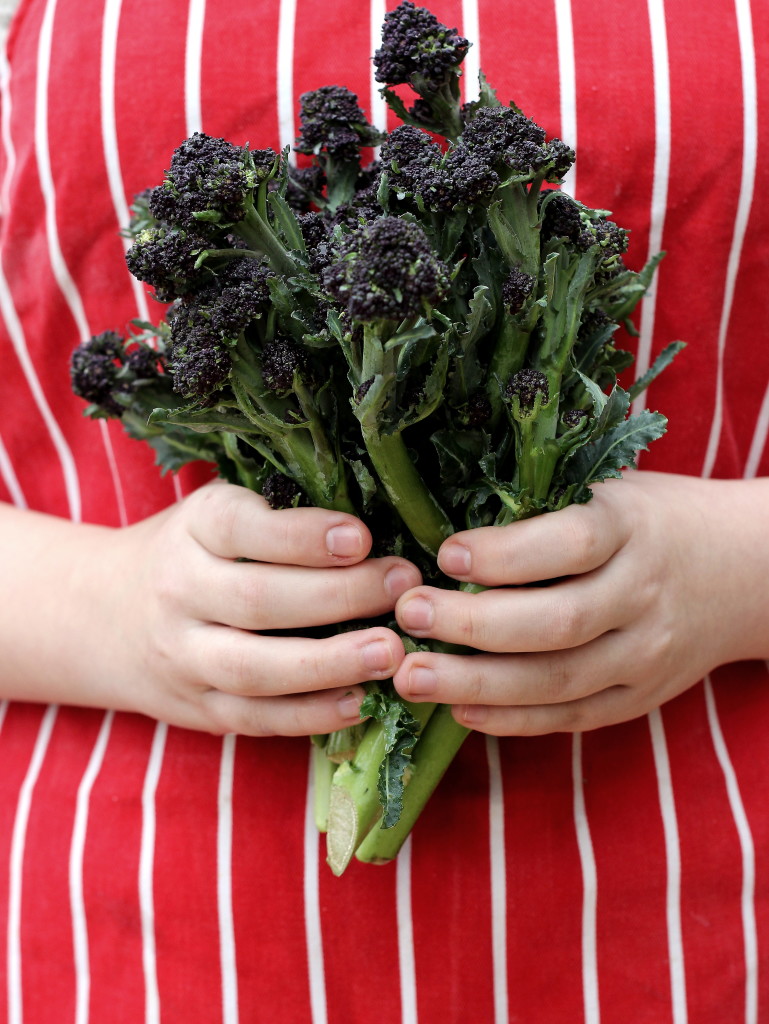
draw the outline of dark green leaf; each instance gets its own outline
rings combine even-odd
[[[379,769],[378,788],[380,802],[383,810],[381,828],[393,827],[400,818],[403,804],[404,775],[411,762],[411,754],[420,732],[419,724],[401,699],[391,694],[374,692],[367,695],[361,705],[360,711],[361,717],[371,717],[382,724],[385,738],[385,755]]]

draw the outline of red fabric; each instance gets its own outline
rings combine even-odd
[[[0,704],[0,912],[0,977],[7,985],[0,1020],[12,1024],[83,1023],[283,1021],[292,1024],[464,1021],[714,1024],[769,1021],[769,785],[767,668],[758,663],[727,666],[652,716],[585,735],[490,741],[471,736],[398,863],[380,869],[355,865],[339,880],[331,876],[307,819],[308,747],[306,740],[235,740],[232,786],[226,773],[227,742],[124,715]],[[275,1],[238,6],[207,0],[203,25],[199,106],[190,91],[187,0],[24,0],[12,30],[1,106],[5,129],[0,162],[0,498],[66,516],[113,524],[135,521],[175,500],[174,482],[159,476],[149,451],[111,424],[102,430],[86,418],[68,386],[68,356],[84,332],[125,327],[145,302],[124,266],[120,211],[136,192],[157,180],[200,109],[202,130],[265,147],[291,139],[279,99],[334,82],[352,87],[371,106],[369,5],[298,0],[293,24]],[[760,2],[666,0],[662,25],[657,5],[635,0],[614,6],[581,0],[534,9],[516,0],[440,1],[433,11],[461,29],[463,13],[478,10],[480,64],[504,101],[511,97],[553,134],[570,115],[567,56],[573,51],[576,87],[577,195],[632,229],[629,263],[641,267],[659,223],[667,256],[639,321],[654,354],[675,337],[689,342],[676,367],[652,386],[647,404],[670,415],[670,432],[642,461],[649,468],[727,476],[769,472],[769,452],[762,410],[769,383],[769,338],[763,309],[769,278],[769,217],[766,206],[769,135],[769,7]],[[114,77],[104,29],[118,18]],[[660,159],[669,109],[669,162]],[[116,150],[109,148],[113,82]],[[185,490],[209,473],[184,473]],[[715,411],[722,425],[709,448]],[[736,218],[746,211],[744,240]]]

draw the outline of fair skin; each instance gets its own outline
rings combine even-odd
[[[209,485],[156,516],[122,530],[77,524],[0,505],[0,598],[6,611],[0,621],[0,697],[131,710],[180,726],[217,733],[298,735],[333,731],[356,720],[365,680],[393,678],[407,699],[451,703],[458,721],[487,733],[527,735],[589,729],[634,718],[673,698],[718,665],[746,658],[769,658],[769,479],[725,482],[640,472],[597,486],[591,503],[502,528],[485,528],[454,535],[442,547],[438,563],[447,576],[490,588],[477,595],[422,586],[417,568],[400,558],[367,559],[372,540],[366,527],[351,516],[314,509],[270,510],[257,495],[220,483]],[[262,633],[379,617],[395,609],[404,632],[475,648],[476,654],[406,654],[396,633],[379,625],[318,639]],[[517,585],[566,577],[544,588]]]

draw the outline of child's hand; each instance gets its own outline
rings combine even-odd
[[[325,639],[261,635],[261,631],[296,629],[368,618],[391,612],[399,595],[422,581],[417,568],[400,558],[367,559],[372,539],[366,527],[352,516],[311,508],[272,511],[262,498],[242,488],[216,482],[150,519],[121,530],[82,526],[42,517],[42,528],[54,532],[42,560],[60,578],[76,563],[76,575],[57,596],[61,628],[54,644],[43,635],[37,640],[38,668],[47,681],[9,695],[138,711],[170,723],[213,732],[237,732],[252,735],[326,733],[357,721],[363,681],[391,677],[405,654],[396,633],[382,626],[351,631]]]
[[[439,564],[448,575],[494,588],[473,595],[424,587],[402,596],[396,608],[399,623],[406,632],[488,652],[470,656],[416,653],[407,656],[394,678],[398,689],[405,698],[451,703],[458,721],[485,732],[501,735],[587,730],[639,716],[680,693],[716,666],[735,660],[769,657],[769,481],[710,481],[664,474],[638,472],[596,487],[591,502],[503,527],[484,528],[455,535],[440,549]],[[547,587],[508,587],[562,577]]]

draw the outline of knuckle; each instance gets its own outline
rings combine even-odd
[[[544,667],[542,685],[544,703],[561,703],[572,698],[574,691],[574,676],[569,670],[563,658],[556,656],[546,657]]]
[[[305,651],[297,657],[296,670],[290,683],[290,688],[306,691],[315,691],[325,689],[329,686],[332,680],[335,682],[338,676],[333,674],[337,660],[329,649],[333,645],[324,640],[318,640],[311,643]],[[344,663],[343,658],[339,657],[339,663]]]
[[[582,514],[584,510],[579,508],[568,519],[565,524],[566,530],[566,547],[570,552],[573,562],[579,565],[592,566],[599,560],[601,540],[594,518],[588,515]]]
[[[495,620],[490,613],[486,615],[486,607],[490,603],[486,593],[474,595],[465,595],[462,603],[458,609],[458,614],[455,620],[459,643],[484,651],[494,651],[500,649],[499,644],[500,639],[495,628]]]
[[[258,682],[254,668],[254,659],[247,654],[246,645],[238,643],[227,643],[222,645],[222,649],[217,659],[217,675],[221,682],[222,687],[234,694],[241,695],[251,695],[258,687]]]
[[[588,638],[587,625],[589,610],[567,593],[555,594],[547,616],[546,641],[549,649],[560,650],[578,646]]]
[[[486,677],[480,668],[472,667],[462,682],[463,694],[463,702],[469,704],[485,704],[485,689]]]
[[[248,623],[250,628],[258,630],[265,621],[266,610],[271,607],[273,599],[267,582],[254,566],[254,571],[245,572],[242,576],[233,595],[239,606],[244,622]]]

